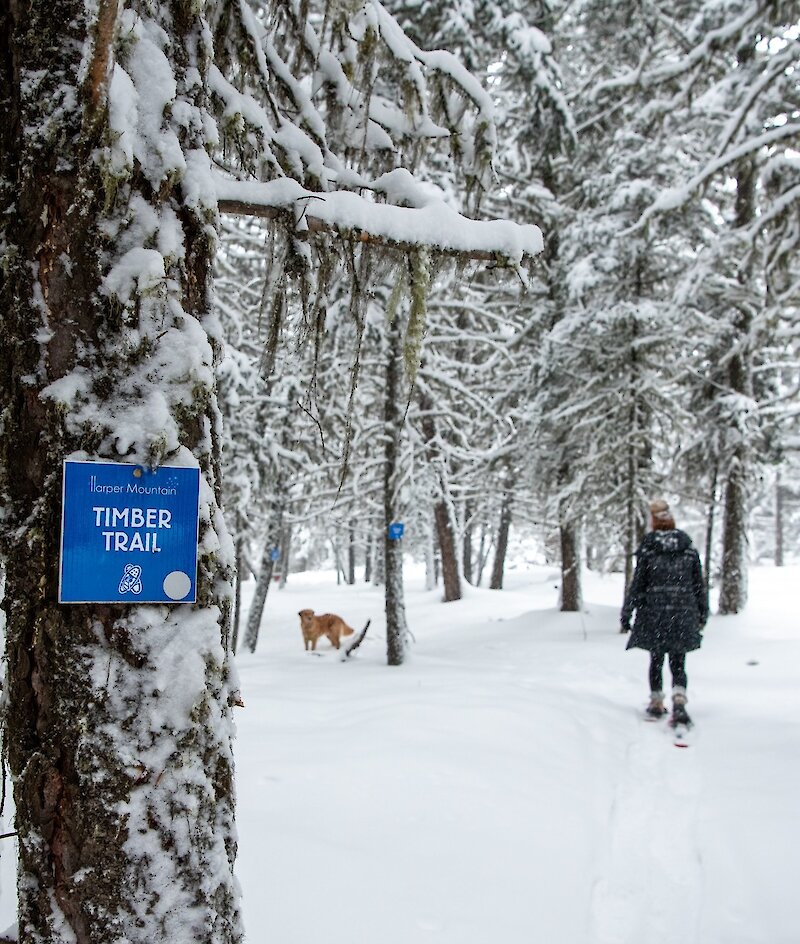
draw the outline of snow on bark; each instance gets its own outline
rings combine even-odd
[[[97,4],[61,0],[29,4],[30,29],[10,31],[19,73],[2,79],[12,112],[11,126],[28,130],[1,138],[3,194],[16,193],[16,213],[3,215],[2,329],[14,342],[2,374],[3,549],[9,564],[4,607],[8,616],[6,744],[13,780],[20,851],[19,932],[22,942],[234,942],[241,939],[237,886],[232,871],[235,854],[231,701],[236,684],[227,656],[233,550],[219,508],[219,415],[215,401],[214,373],[220,328],[210,309],[216,207],[206,148],[215,140],[203,82],[211,47],[203,18],[183,3]],[[61,463],[65,457],[193,466],[201,468],[198,604],[177,607],[56,604]]]
[[[399,324],[396,319],[388,328],[385,354],[386,358],[386,382],[384,398],[384,529],[383,533],[385,578],[385,602],[387,649],[387,663],[392,666],[401,665],[405,660],[408,632],[405,609],[403,579],[403,539],[390,539],[389,527],[397,518],[400,507],[398,488],[401,471],[399,464],[402,427],[399,402],[402,354],[402,341]]]

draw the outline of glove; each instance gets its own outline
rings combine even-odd
[[[620,631],[622,633],[629,633],[631,630],[630,622],[627,620],[621,620]]]

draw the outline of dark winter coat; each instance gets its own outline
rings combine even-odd
[[[637,563],[633,579],[622,610],[622,625],[629,628],[632,615],[636,613],[634,626],[627,647],[659,652],[685,652],[699,648],[702,641],[701,631],[708,617],[708,603],[699,556],[687,534],[679,529],[651,531],[645,537],[637,553]]]

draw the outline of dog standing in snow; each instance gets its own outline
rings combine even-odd
[[[304,609],[299,612],[301,628],[306,651],[315,651],[317,642],[321,636],[326,636],[334,648],[339,649],[341,644],[341,637],[353,635],[354,631],[342,618],[334,614],[326,614],[316,615],[312,609]]]

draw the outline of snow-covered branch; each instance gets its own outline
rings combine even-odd
[[[458,213],[441,200],[435,199],[422,206],[400,206],[378,203],[352,191],[335,191],[323,193],[307,190],[294,180],[284,178],[268,182],[227,180],[221,177],[216,177],[216,190],[220,212],[276,219],[281,213],[294,212],[298,232],[334,232],[361,243],[372,243],[399,249],[430,247],[441,253],[517,266],[525,259],[541,252],[543,245],[541,230],[533,224],[522,225],[500,220],[488,221],[472,220]]]

